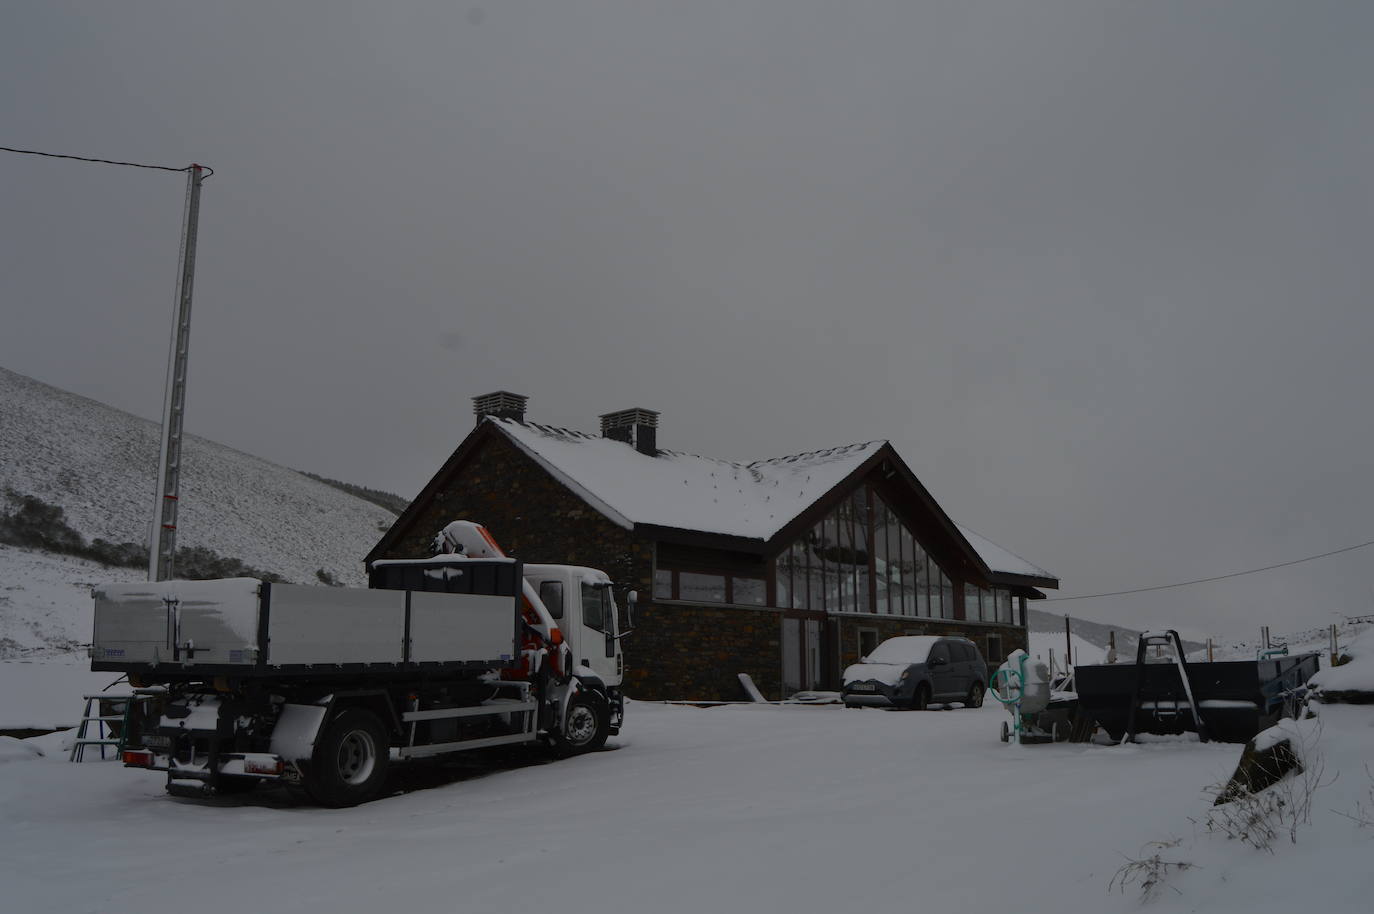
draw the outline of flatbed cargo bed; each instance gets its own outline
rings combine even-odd
[[[107,585],[96,592],[91,669],[99,671],[134,673],[151,680],[167,681],[211,678],[356,677],[360,672],[378,676],[483,671],[515,663],[519,655],[521,565],[513,560],[468,561],[461,572],[482,579],[479,593],[454,593],[452,581],[438,580],[435,590],[355,589],[273,583],[251,578]]]

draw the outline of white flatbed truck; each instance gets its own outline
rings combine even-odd
[[[170,793],[197,796],[236,792],[264,782],[282,782],[322,806],[349,806],[374,798],[383,789],[391,762],[500,745],[543,743],[562,756],[599,749],[623,722],[621,633],[610,579],[600,571],[579,566],[524,564],[503,555],[482,527],[462,521],[449,525],[439,539],[450,552],[427,559],[374,561],[366,590],[271,583],[250,578],[107,585],[96,591],[92,670],[126,673],[136,693],[123,721],[121,752],[125,766],[165,771]]]

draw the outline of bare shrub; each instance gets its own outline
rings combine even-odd
[[[1142,901],[1151,901],[1165,885],[1177,893],[1182,894],[1177,888],[1167,884],[1171,875],[1197,867],[1192,862],[1181,860],[1166,860],[1163,856],[1164,852],[1178,847],[1183,839],[1177,839],[1149,842],[1141,849],[1146,855],[1139,858],[1126,858],[1127,862],[1117,870],[1109,884],[1109,892],[1115,887],[1124,894],[1129,886],[1139,886]]]

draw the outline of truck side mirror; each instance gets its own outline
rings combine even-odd
[[[626,600],[626,628],[621,637],[629,634],[634,630],[633,612],[638,599],[637,591],[631,590],[627,593]]]

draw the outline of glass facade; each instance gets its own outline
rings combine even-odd
[[[953,618],[953,583],[896,514],[876,493],[866,487],[856,490],[801,539],[777,557],[775,565],[776,605],[782,608],[934,618]]]
[[[773,604],[778,608],[837,613],[865,613],[917,619],[955,619],[955,586],[963,586],[965,621],[1014,624],[1015,612],[1012,592],[1005,588],[981,588],[971,583],[955,584],[896,513],[873,489],[863,486],[842,500],[831,512],[773,560]],[[653,595],[658,599],[751,606],[769,606],[767,580],[747,573],[711,573],[709,562],[683,560],[680,568],[670,559],[670,566],[654,569]]]

